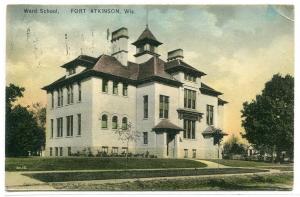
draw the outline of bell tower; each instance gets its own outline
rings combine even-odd
[[[147,24],[145,29],[136,41],[132,43],[135,47],[136,45],[136,54],[134,55],[136,58],[136,63],[140,64],[145,62],[154,56],[160,56],[157,52],[157,47],[162,44],[162,43],[157,40],[150,30],[148,26]]]

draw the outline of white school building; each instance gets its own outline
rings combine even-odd
[[[214,139],[215,132],[223,129],[223,114],[224,106],[227,102],[218,97],[223,94],[200,81],[206,74],[190,65],[184,59],[183,49],[178,49],[168,52],[165,61],[156,50],[161,44],[147,27],[133,44],[136,48],[135,62],[128,61],[128,29],[123,27],[111,33],[111,54],[104,54],[97,57],[82,55],[71,61],[61,66],[67,72],[64,76],[43,88],[47,93],[46,146],[44,155],[53,157],[68,156],[78,153],[83,153],[88,150],[94,155],[105,152],[110,155],[128,152],[135,154],[148,154],[163,158],[204,158],[209,159],[218,158],[218,146]],[[127,150],[127,143],[121,140],[116,131],[121,128],[126,129],[128,122],[132,125],[131,129],[139,135],[135,141],[130,141]]]

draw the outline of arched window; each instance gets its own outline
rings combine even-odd
[[[101,126],[103,128],[107,128],[107,115],[102,115]]]
[[[117,129],[118,127],[118,117],[117,116],[113,116],[112,121],[112,129]]]
[[[122,120],[122,129],[126,130],[127,128],[128,120],[127,122],[127,117],[124,117]]]

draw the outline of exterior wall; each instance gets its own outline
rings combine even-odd
[[[67,147],[71,147],[73,153],[82,148],[90,145],[92,141],[92,135],[91,131],[92,119],[92,82],[89,77],[88,79],[81,81],[81,87],[82,95],[81,102],[78,101],[78,85],[74,83],[74,90],[73,88],[74,96],[74,103],[67,105],[67,96],[66,87],[63,88],[64,95],[63,100],[64,100],[62,108],[57,106],[57,91],[54,91],[54,107],[52,110],[51,103],[51,93],[47,93],[47,103],[46,130],[46,142],[45,153],[48,157],[50,153],[49,151],[51,146],[53,149],[53,156],[55,153],[55,147],[63,147],[63,156],[67,156]],[[67,130],[66,116],[70,116],[68,115],[73,115],[73,137],[66,136]],[[57,121],[56,119],[62,117],[63,119],[63,137],[57,137]],[[81,114],[81,136],[77,135],[78,128],[77,125],[77,114]],[[53,119],[53,131],[54,135],[51,139],[51,119]]]
[[[224,106],[222,105],[218,105],[218,111],[217,109],[218,117],[218,127],[223,130],[224,118]]]
[[[136,126],[137,131],[140,133],[140,137],[137,142],[136,144],[136,148],[137,152],[144,153],[148,151],[151,154],[157,154],[156,145],[156,136],[155,132],[152,131],[153,126],[154,128],[155,123],[154,119],[156,115],[155,110],[156,105],[155,102],[155,85],[152,81],[151,83],[143,84],[137,87],[136,92],[136,122],[138,123]],[[143,101],[144,103],[143,97],[147,95],[148,97],[148,118],[144,118],[144,112]],[[148,144],[144,144],[143,139],[143,132],[148,132]]]
[[[196,158],[218,158],[218,146],[213,144],[213,138],[204,138],[202,132],[209,126],[206,122],[206,104],[214,106],[214,119],[213,126],[223,128],[223,106],[218,106],[218,101],[217,97],[204,95],[198,90],[201,84],[201,79],[197,78],[196,82],[184,81],[184,73],[180,72],[172,74],[175,78],[183,83],[182,87],[175,87],[156,82],[151,82],[137,86],[128,85],[128,96],[122,96],[123,83],[118,83],[118,95],[113,95],[113,80],[108,81],[108,93],[102,92],[102,78],[91,77],[82,81],[81,82],[82,100],[78,103],[78,85],[74,82],[74,103],[67,105],[67,92],[66,87],[63,88],[64,96],[64,104],[61,108],[57,106],[57,91],[54,91],[54,109],[51,108],[51,93],[47,94],[48,103],[47,108],[46,147],[46,156],[49,156],[49,148],[53,147],[53,156],[55,153],[55,147],[63,147],[63,156],[67,156],[68,152],[67,147],[71,147],[73,153],[90,148],[93,154],[97,154],[98,151],[102,151],[103,146],[108,147],[108,153],[111,153],[113,147],[118,147],[118,153],[123,152],[122,148],[127,147],[126,142],[121,141],[116,131],[112,129],[112,117],[116,115],[118,118],[118,125],[121,126],[123,117],[128,117],[128,122],[132,123],[133,129],[137,131],[140,135],[136,142],[130,142],[128,151],[134,153],[147,153],[156,155],[159,157],[173,157],[167,154],[167,136],[166,132],[156,133],[151,129],[162,120],[159,116],[159,99],[160,95],[169,96],[169,120],[173,123],[183,128],[183,121],[178,118],[177,108],[184,108],[184,88],[196,90],[196,110],[204,114],[201,121],[196,121],[195,139],[184,139],[182,130],[171,143],[174,144],[175,157],[181,158],[185,157],[185,149],[188,149],[188,158],[192,158],[194,148],[196,151]],[[66,137],[66,116],[73,115],[73,137]],[[56,137],[57,129],[57,118],[63,117],[63,137]],[[144,118],[143,96],[148,95],[148,118]],[[101,119],[103,114],[108,115],[108,129],[101,128]],[[81,135],[77,137],[77,114],[81,114]],[[144,144],[143,139],[143,132],[148,132],[148,144]],[[51,127],[51,119],[53,119],[54,137],[50,137]]]
[[[116,132],[116,130],[112,129],[112,117],[117,115],[118,119],[118,126],[121,127],[122,123],[122,118],[127,116],[128,122],[132,123],[133,129],[135,129],[136,125],[136,89],[134,86],[128,85],[128,96],[123,96],[122,93],[123,84],[120,82],[118,85],[118,95],[114,95],[112,92],[113,86],[113,81],[110,80],[108,83],[108,93],[102,92],[102,78],[91,78],[93,96],[92,101],[92,141],[91,145],[94,153],[102,150],[102,146],[108,146],[108,152],[111,153],[113,147],[118,147],[118,152],[121,153],[123,147],[127,147],[127,143],[120,140],[119,136]],[[108,128],[101,128],[101,119],[103,114],[108,115]],[[134,142],[129,142],[129,152],[135,152],[134,147],[135,147]]]
[[[154,56],[150,54],[145,53],[147,54],[144,54],[140,56],[136,57],[136,63],[139,64],[146,62]]]

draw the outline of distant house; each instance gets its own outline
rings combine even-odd
[[[218,97],[223,94],[203,83],[202,79],[206,74],[185,62],[182,48],[168,52],[168,56],[166,61],[160,58],[157,49],[161,44],[147,27],[133,44],[136,48],[135,62],[128,61],[128,29],[123,27],[113,32],[111,42],[112,50],[110,55],[103,54],[98,57],[82,55],[61,66],[65,70],[66,74],[43,89],[47,91],[47,115],[46,156],[66,156],[88,149],[94,154],[100,151],[110,154],[117,154],[122,152],[143,153],[147,152],[165,158],[218,158],[218,147],[214,142],[213,133],[207,133],[212,126],[222,129],[223,125],[223,114],[224,106],[227,102]],[[121,127],[125,128],[129,122],[133,125],[134,129],[141,134],[138,140],[129,144],[129,150],[124,142],[119,140],[115,130]]]

